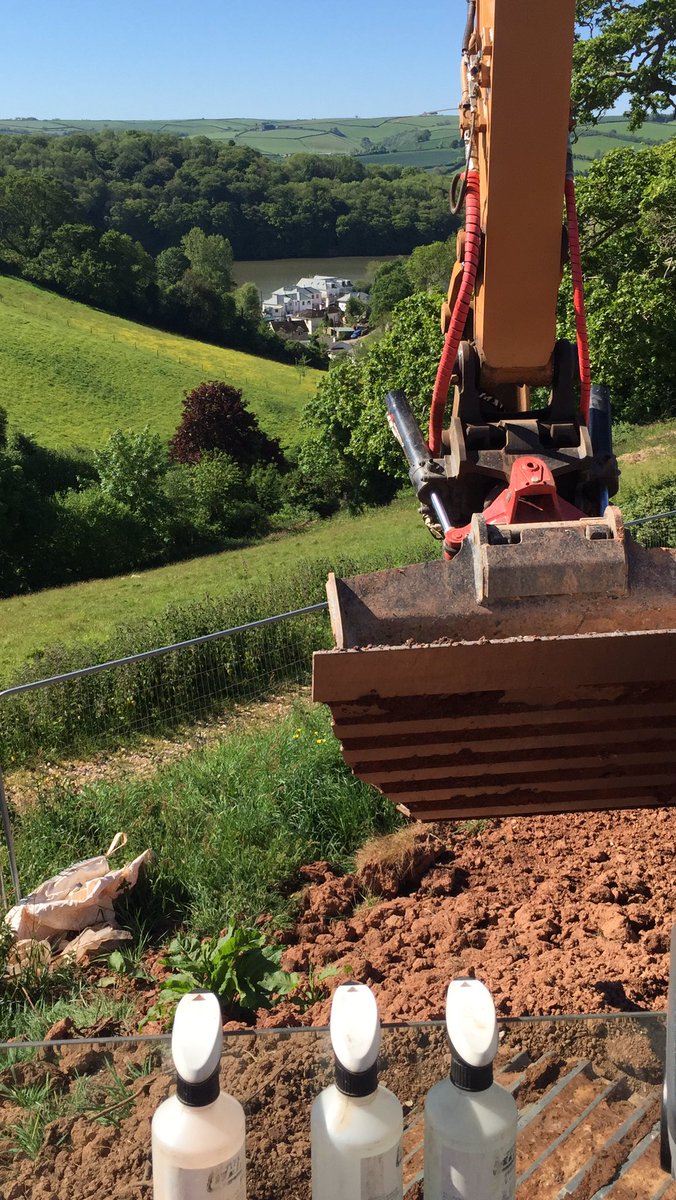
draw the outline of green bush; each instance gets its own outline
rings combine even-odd
[[[36,486],[43,496],[48,497],[70,489],[77,489],[88,483],[96,481],[97,475],[92,452],[85,449],[66,450],[49,448],[39,445],[32,437],[15,431],[10,438],[10,450],[20,458],[24,477]]]
[[[676,510],[676,480],[668,479],[657,482],[649,482],[638,487],[624,489],[622,509],[625,520],[643,517],[654,514]]]
[[[152,529],[162,522],[164,506],[161,485],[169,465],[167,448],[161,437],[147,426],[139,432],[116,430],[109,439],[105,447],[94,456],[102,492],[124,505],[134,514],[142,518]]]
[[[181,464],[172,468],[167,476],[166,491],[173,509],[184,521],[193,526],[197,536],[215,544],[224,538],[240,539],[260,536],[268,531],[268,521],[243,468],[221,451],[210,451],[194,464]],[[275,468],[268,468],[275,474]]]
[[[159,560],[161,553],[159,545],[153,546],[151,533],[142,518],[132,513],[128,507],[96,487],[90,487],[81,492],[69,491],[56,500],[57,521],[51,545],[52,558],[51,567],[44,567],[49,577],[42,582],[57,585],[83,579],[121,574],[148,564],[149,559]]]

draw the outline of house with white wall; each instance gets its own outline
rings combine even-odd
[[[319,289],[310,285],[303,285],[299,284],[282,287],[274,290],[268,298],[263,301],[262,310],[264,317],[268,319],[283,319],[289,316],[318,314],[324,306],[323,301],[323,296]]]
[[[334,301],[353,290],[353,283],[348,279],[332,276],[315,275],[311,277],[303,277],[298,282],[298,286],[315,288],[322,294],[325,306],[327,306]]]
[[[311,277],[303,277],[295,284],[274,289],[270,296],[263,301],[262,310],[264,318],[279,320],[289,316],[306,315],[315,315],[327,309],[339,299],[354,293],[354,287],[350,279],[333,276],[316,275]]]

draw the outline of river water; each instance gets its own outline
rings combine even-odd
[[[368,271],[371,264],[387,261],[394,256],[346,256],[342,257],[282,259],[274,260],[244,260],[233,263],[233,275],[237,286],[247,282],[253,282],[261,293],[263,298],[269,296],[273,288],[288,285],[294,285],[300,277],[316,275],[331,275],[347,278],[354,282],[372,277],[373,271]]]

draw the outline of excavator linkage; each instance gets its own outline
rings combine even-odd
[[[663,805],[676,800],[676,551],[642,549],[623,536],[618,510],[609,508],[604,519],[589,519],[594,533],[604,523],[615,535],[608,539],[580,532],[580,523],[562,523],[555,529],[521,527],[487,527],[477,514],[460,551],[451,562],[430,562],[343,580],[331,575],[327,588],[336,649],[314,654],[313,698],[331,706],[335,733],[354,773],[389,797],[405,813],[423,821]],[[490,556],[503,556],[510,566],[504,571]]]
[[[405,813],[426,820],[664,805],[676,801],[676,550],[644,550],[625,538],[621,514],[607,503],[619,490],[607,387],[592,384],[570,130],[570,89],[575,23],[575,0],[470,0],[462,49],[460,127],[467,167],[450,195],[454,212],[464,199],[465,217],[441,319],[444,343],[431,397],[426,438],[404,391],[395,387],[385,398],[388,422],[405,455],[424,521],[442,544],[445,559],[343,580],[331,576],[327,588],[336,650],[314,654],[313,699],[329,704],[346,761],[360,778],[374,785]],[[565,263],[569,261],[577,345],[556,337],[557,294]]]

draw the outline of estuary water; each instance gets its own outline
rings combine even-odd
[[[374,272],[368,270],[371,264],[387,261],[394,256],[343,256],[345,257],[309,258],[291,258],[272,260],[248,260],[236,261],[233,265],[233,275],[237,286],[247,282],[254,283],[264,299],[270,295],[273,288],[295,284],[301,277],[319,274],[349,278],[353,281],[368,279]]]

